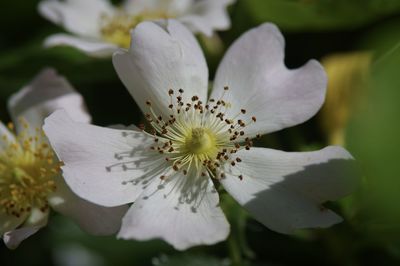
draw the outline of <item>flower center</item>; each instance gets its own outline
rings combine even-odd
[[[108,42],[113,43],[121,47],[125,48],[129,48],[131,39],[130,34],[130,30],[143,21],[152,20],[164,19],[174,17],[170,15],[163,11],[151,11],[143,12],[139,14],[134,16],[127,13],[121,10],[114,15],[110,16],[105,14],[101,16],[100,20],[101,26],[100,32],[103,39]]]
[[[30,212],[33,207],[38,208],[44,212],[48,207],[48,203],[47,199],[48,195],[56,190],[56,186],[53,177],[59,173],[59,166],[58,162],[54,161],[54,154],[52,150],[48,145],[41,130],[37,129],[35,137],[28,133],[28,125],[24,123],[25,130],[18,135],[15,141],[10,141],[6,135],[2,136],[2,141],[6,143],[7,147],[0,153],[0,211],[18,217],[27,212]],[[10,124],[10,128],[14,127]]]
[[[211,133],[213,132],[207,132],[207,130],[203,128],[193,128],[188,136],[186,136],[185,144],[188,151],[189,152],[195,154],[207,154],[212,155],[214,152],[216,145],[215,140],[215,136]]]
[[[228,88],[226,86],[223,95],[219,100],[210,99],[205,106],[197,96],[193,96],[190,102],[183,102],[183,89],[179,90],[177,97],[172,89],[168,91],[170,102],[169,108],[171,113],[167,117],[156,114],[150,101],[145,102],[149,107],[150,111],[146,116],[147,121],[151,124],[152,128],[150,133],[154,138],[155,144],[151,146],[151,150],[165,156],[165,160],[170,163],[171,167],[174,171],[182,171],[184,175],[191,173],[196,175],[207,176],[218,178],[224,177],[224,172],[223,167],[227,162],[234,166],[242,160],[234,154],[241,148],[248,150],[252,145],[251,139],[245,137],[244,130],[247,124],[256,122],[256,118],[252,117],[249,121],[245,122],[240,116],[244,116],[247,110],[242,109],[233,119],[225,118],[227,109],[232,105],[222,100]],[[161,179],[168,178],[163,175]]]

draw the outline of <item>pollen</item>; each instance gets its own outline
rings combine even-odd
[[[20,217],[25,214],[30,212],[32,208],[37,208],[44,212],[48,209],[48,205],[47,196],[56,190],[56,185],[53,177],[60,172],[60,166],[54,158],[54,154],[51,148],[47,144],[43,133],[40,129],[32,130],[27,123],[22,122],[24,130],[17,135],[15,141],[5,137],[2,138],[7,147],[0,152],[0,211],[16,217]]]
[[[243,149],[248,150],[252,145],[250,138],[244,138],[246,125],[257,122],[255,117],[244,116],[246,112],[244,109],[239,109],[238,114],[232,117],[226,117],[227,110],[233,106],[224,100],[225,94],[229,92],[229,88],[225,86],[223,94],[220,99],[210,99],[205,105],[197,95],[193,95],[185,96],[183,88],[176,91],[169,89],[166,92],[170,99],[168,106],[169,113],[160,115],[155,112],[150,101],[146,101],[149,111],[145,116],[152,128],[147,134],[151,135],[154,139],[154,143],[150,148],[150,152],[155,152],[165,157],[165,162],[170,165],[171,175],[177,172],[181,172],[186,176],[206,176],[217,179],[225,178],[224,170],[224,166],[236,167],[243,160],[234,154]],[[162,175],[162,180],[167,180],[170,174]],[[186,103],[183,99],[189,99]]]
[[[137,15],[131,15],[127,13],[122,10],[111,16],[104,13],[100,18],[100,22],[101,26],[100,33],[103,39],[108,42],[113,43],[121,47],[125,48],[129,48],[131,39],[130,34],[130,30],[140,23],[147,20],[154,20],[172,18],[173,16],[161,11],[151,11],[143,12]]]

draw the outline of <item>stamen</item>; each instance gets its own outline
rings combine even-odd
[[[252,141],[248,138],[243,139],[246,134],[246,123],[244,122],[246,110],[239,108],[240,112],[232,118],[226,117],[225,108],[231,108],[231,104],[224,100],[225,93],[229,91],[229,87],[225,86],[222,97],[217,100],[211,99],[205,105],[197,95],[189,96],[189,102],[184,102],[183,89],[178,89],[179,94],[175,96],[175,92],[172,88],[167,90],[170,100],[169,106],[170,114],[157,115],[154,110],[150,101],[145,101],[150,111],[146,116],[147,120],[153,128],[154,132],[154,146],[149,147],[151,150],[165,156],[165,162],[169,164],[170,168],[173,173],[181,172],[184,176],[209,176],[215,178],[225,178],[225,174],[221,167],[227,164],[234,167],[243,161],[238,157],[232,157],[241,149],[249,150],[252,145]],[[248,123],[248,124],[256,122],[254,115]],[[159,178],[165,179],[164,175]]]
[[[56,190],[56,186],[54,178],[60,171],[60,164],[55,160],[54,153],[45,141],[44,133],[40,129],[30,130],[28,124],[23,118],[19,121],[24,129],[16,138],[16,141],[9,140],[3,136],[3,140],[6,142],[7,146],[0,154],[0,211],[16,217],[20,217],[25,213],[29,213],[33,207],[37,208],[45,212],[48,208],[48,204],[47,199],[48,195]],[[36,136],[31,136],[29,132],[36,132]],[[14,129],[13,125],[9,122],[9,128]]]
[[[121,47],[125,48],[129,48],[130,42],[130,30],[132,29],[141,22],[151,20],[157,20],[171,18],[175,17],[175,15],[164,11],[144,11],[136,15],[132,15],[127,13],[121,9],[120,11],[115,14],[111,16],[107,14],[103,14],[100,18],[100,24],[101,26],[100,33],[103,39],[109,42],[116,44]]]

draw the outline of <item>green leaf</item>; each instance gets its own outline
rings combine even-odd
[[[389,15],[394,14],[400,10],[400,1],[396,0],[247,0],[243,2],[257,23],[269,21],[278,24],[280,28],[291,31],[314,30],[334,30],[343,29],[348,30],[360,27]]]
[[[398,154],[400,145],[400,126],[399,122],[400,112],[400,89],[399,69],[400,61],[400,40],[392,37],[398,35],[398,27],[392,27],[392,31],[378,31],[378,35],[371,31],[369,38],[364,39],[369,43],[365,46],[369,48],[373,39],[377,57],[372,65],[371,76],[369,85],[365,92],[364,104],[349,126],[347,142],[352,153],[359,162],[365,173],[365,180],[360,194],[356,195],[358,207],[358,223],[359,229],[365,231],[375,239],[388,243],[396,240],[400,231],[400,212],[398,211],[400,181],[398,174],[400,170],[399,158]]]

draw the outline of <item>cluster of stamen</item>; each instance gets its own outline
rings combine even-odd
[[[134,27],[141,22],[148,20],[152,20],[165,19],[173,16],[161,11],[151,11],[143,12],[137,15],[131,15],[121,10],[115,14],[111,16],[106,14],[103,14],[100,19],[100,33],[103,39],[109,42],[116,44],[121,47],[125,48],[129,48],[130,44],[130,30]]]
[[[168,90],[170,101],[169,108],[171,112],[167,115],[157,115],[154,110],[150,101],[145,102],[149,108],[150,112],[145,115],[148,122],[153,128],[149,133],[154,137],[154,144],[149,148],[153,151],[165,156],[165,160],[169,163],[174,172],[180,171],[185,175],[191,173],[202,176],[207,176],[218,179],[225,178],[224,167],[227,163],[234,167],[243,160],[235,154],[241,149],[249,150],[253,144],[250,138],[246,138],[245,128],[251,123],[256,122],[256,118],[245,116],[246,110],[242,109],[232,118],[226,117],[227,110],[232,106],[223,99],[229,88],[225,86],[224,91],[220,99],[210,99],[206,104],[201,101],[198,96],[193,96],[188,102],[184,102],[183,91],[181,88],[176,93],[173,89]],[[168,175],[162,175],[160,179],[167,179]],[[238,179],[243,179],[243,175],[238,175]]]
[[[6,135],[1,136],[2,142],[6,144],[6,148],[0,152],[0,211],[18,217],[22,216],[25,213],[29,213],[33,208],[37,208],[44,212],[48,209],[48,203],[47,199],[48,195],[56,190],[56,185],[54,181],[54,176],[60,172],[60,165],[54,158],[54,153],[45,140],[44,135],[41,129],[36,129],[34,134],[32,134],[27,123],[21,120],[24,130],[16,136],[16,139],[11,139]],[[8,126],[12,131],[15,127],[10,123]]]

